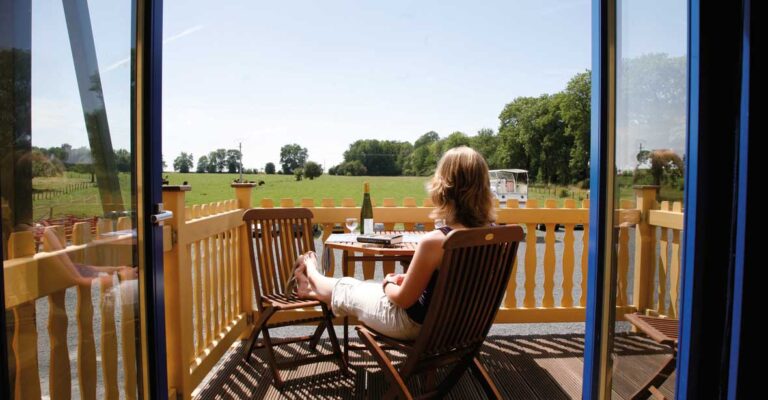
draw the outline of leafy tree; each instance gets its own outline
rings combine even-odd
[[[431,144],[431,143],[436,142],[441,139],[437,133],[433,131],[429,131],[421,136],[416,140],[414,144],[414,148],[416,148]]]
[[[571,79],[561,97],[560,110],[565,127],[565,134],[571,137],[573,142],[570,152],[569,168],[574,181],[583,181],[589,177],[588,163],[590,154],[591,98],[591,73],[587,71],[578,74]]]
[[[74,149],[70,148],[68,154],[67,164],[93,164],[93,159],[89,148],[82,146],[84,147],[76,148]],[[165,164],[163,164],[166,168]]]
[[[436,132],[430,131],[421,136],[415,142],[412,151],[409,156],[408,170],[403,171],[409,175],[414,175],[421,176],[430,174],[434,171],[438,159],[436,153],[442,149],[439,145],[440,137]]]
[[[183,173],[188,173],[192,168],[194,164],[193,155],[183,152],[174,160],[173,166],[174,170]]]
[[[203,155],[198,159],[196,172],[199,173],[203,173],[208,172],[209,166],[209,161],[207,156]]]
[[[264,170],[265,174],[275,174],[275,164],[271,162],[267,162],[269,163],[266,163],[265,168]]]
[[[67,162],[69,155],[69,150],[71,150],[71,146],[67,144],[64,144],[60,147],[51,147],[46,150],[40,149],[44,154],[50,157],[54,157],[63,163]]]
[[[311,180],[317,177],[321,176],[323,174],[323,170],[322,166],[315,162],[311,161],[307,161],[304,167],[303,175]]]
[[[331,168],[328,172],[334,175],[349,176],[360,176],[367,175],[367,170],[365,166],[358,160],[353,161],[345,162],[337,166]],[[333,169],[333,173],[329,172]]]
[[[242,155],[240,151],[236,149],[231,149],[226,151],[226,162],[227,168],[229,173],[235,173],[239,172]]]
[[[640,151],[637,155],[637,159],[640,164],[645,164],[650,163],[650,172],[653,179],[653,184],[660,186],[665,175],[674,180],[682,178],[684,170],[684,164],[682,158],[670,149],[658,149],[651,151],[646,150]]]
[[[218,149],[213,151],[208,154],[208,159],[209,165],[208,172],[215,173],[217,172],[220,173],[224,172],[224,169],[227,165],[227,153],[226,149]]]
[[[131,155],[129,151],[125,149],[117,149],[114,156],[116,167],[119,172],[130,172],[132,164]]]
[[[345,162],[358,161],[365,166],[368,175],[375,176],[395,176],[403,174],[402,165],[405,160],[407,160],[412,148],[411,143],[394,141],[364,140],[358,140],[350,145],[349,149],[343,153]]]
[[[442,151],[446,151],[456,147],[465,146],[470,146],[471,142],[470,138],[462,132],[456,131],[446,137],[442,147]],[[439,155],[442,156],[442,154]]]
[[[543,95],[539,97],[521,97],[506,105],[500,116],[501,125],[499,130],[501,139],[499,158],[507,167],[522,167],[529,170],[529,174],[541,182],[556,183],[567,183],[571,180],[568,164],[573,138],[565,135],[564,126],[559,110],[560,96]]]
[[[33,148],[30,154],[32,169],[32,177],[49,177],[60,176],[64,171],[64,164],[57,158],[46,155],[41,149]]]
[[[217,163],[211,160],[209,154],[209,161],[207,171],[209,173],[217,173]]]
[[[282,167],[283,173],[290,174],[297,168],[303,167],[306,162],[308,155],[308,150],[297,144],[289,144],[281,147],[280,156],[280,162]]]
[[[65,143],[61,145],[62,153],[63,158],[60,158],[61,161],[65,163],[69,162],[69,158],[72,148],[73,147],[69,144]]]
[[[293,174],[295,178],[296,181],[301,181],[303,176],[304,172],[303,168],[297,168],[293,170]]]
[[[481,154],[482,154],[491,169],[501,168],[503,166],[498,162],[497,152],[500,141],[499,136],[496,135],[492,129],[484,128],[479,130],[477,135],[470,138],[470,146]]]
[[[227,153],[226,149],[218,149],[215,151],[216,157],[216,168],[217,172],[222,173],[223,173],[227,163]]]
[[[208,155],[208,167],[207,172],[212,173],[218,172],[217,171],[217,163],[218,157],[216,151],[210,151]]]

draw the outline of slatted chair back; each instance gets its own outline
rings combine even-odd
[[[430,359],[436,361],[446,356],[456,358],[476,351],[483,343],[491,327],[502,300],[512,272],[518,244],[523,238],[523,230],[518,226],[509,225],[451,231],[443,244],[444,255],[434,293],[420,334],[413,346],[413,357],[409,357],[406,369],[420,368],[416,365]]]
[[[305,208],[282,208],[278,209],[251,209],[246,211],[243,216],[248,232],[247,238],[252,242],[249,246],[253,281],[257,299],[272,294],[285,292],[286,283],[293,272],[293,265],[298,256],[306,252],[315,250],[312,228],[313,213]],[[261,301],[257,301],[259,310],[263,311]]]

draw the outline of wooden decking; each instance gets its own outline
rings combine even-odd
[[[297,369],[285,371],[286,387],[281,393],[270,384],[271,376],[265,361],[263,350],[256,351],[248,364],[242,360],[244,342],[237,342],[198,389],[196,399],[270,399],[339,398],[348,399],[377,398],[386,385],[383,376],[367,353],[358,351],[350,353],[352,374],[346,377],[339,373],[335,364],[331,362],[303,366]],[[523,336],[490,336],[486,341],[480,358],[493,377],[506,399],[558,399],[581,398],[582,359],[584,335],[527,335]],[[614,399],[625,399],[650,376],[669,353],[668,349],[642,336],[628,334],[617,336],[614,363]],[[455,399],[483,398],[482,392],[471,376],[466,373],[448,397]],[[294,357],[308,352],[302,345],[288,345],[277,351],[283,357]],[[669,398],[673,396],[674,375],[662,387],[662,392]],[[322,351],[331,352],[328,342],[322,344]],[[413,382],[415,388],[420,382]]]

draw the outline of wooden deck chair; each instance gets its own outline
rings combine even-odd
[[[249,360],[254,348],[266,347],[266,357],[274,379],[274,385],[279,388],[283,387],[284,381],[280,375],[279,368],[293,368],[300,365],[336,358],[342,371],[347,374],[347,365],[344,359],[333,327],[332,316],[326,305],[318,301],[297,299],[294,293],[285,293],[287,281],[293,273],[293,265],[298,256],[306,252],[315,250],[312,228],[312,212],[304,208],[282,208],[280,209],[249,209],[243,215],[250,242],[250,263],[257,304],[258,318],[250,338],[245,360]],[[323,330],[327,330],[333,350],[332,354],[296,359],[280,362],[276,360],[274,346],[300,342],[309,341],[310,349],[314,350]],[[269,333],[269,328],[319,322],[313,336],[272,339]],[[321,306],[322,315],[294,320],[271,323],[270,319],[276,314],[282,311]],[[259,333],[264,337],[257,345]]]
[[[384,372],[390,384],[384,398],[414,398],[406,384],[409,378],[422,373],[427,373],[428,386],[420,398],[441,397],[446,395],[469,367],[490,398],[501,398],[500,393],[477,358],[478,353],[492,325],[502,300],[512,272],[518,244],[523,239],[523,230],[518,226],[497,226],[486,228],[477,228],[452,231],[447,237],[443,246],[445,252],[439,270],[439,276],[427,315],[418,337],[415,341],[403,341],[391,338],[364,326],[356,326],[358,334]],[[383,349],[382,345],[391,346],[405,353],[405,359],[399,368],[395,368],[391,359]],[[435,389],[432,384],[435,370],[439,367],[450,367],[447,376]]]
[[[640,314],[626,314],[625,318],[642,332],[658,343],[669,347],[673,351],[671,355],[660,367],[629,399],[636,400],[646,399],[651,397],[659,399],[665,396],[658,390],[662,385],[670,376],[675,371],[676,365],[678,342],[679,320],[674,318],[666,318],[651,316]]]

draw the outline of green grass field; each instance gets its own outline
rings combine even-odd
[[[56,218],[66,216],[87,217],[104,214],[101,203],[101,197],[97,187],[90,187],[64,194],[58,194],[50,198],[33,200],[33,220],[38,221],[43,218]],[[59,190],[74,183],[90,182],[90,175],[67,172],[63,177],[33,178],[33,191]],[[120,187],[124,206],[126,210],[131,210],[131,183],[129,174],[119,173]]]
[[[313,180],[296,181],[292,175],[258,175],[244,175],[245,179],[256,182],[264,181],[263,185],[255,187],[253,193],[253,204],[257,206],[262,198],[270,198],[278,201],[283,198],[292,198],[297,204],[303,198],[313,198],[318,206],[323,198],[333,198],[337,205],[345,198],[352,198],[359,205],[362,199],[363,182],[370,182],[373,199],[380,204],[383,198],[394,198],[397,204],[402,204],[403,197],[415,197],[418,203],[427,196],[425,186],[429,177],[352,177],[324,175]],[[101,208],[99,193],[97,188],[88,188],[46,199],[34,200],[34,217],[36,221],[42,218],[53,218],[69,215],[81,217],[104,214]],[[233,181],[238,178],[238,174],[197,174],[165,173],[171,185],[180,185],[185,182],[191,186],[192,190],[186,193],[187,204],[201,204],[234,198],[234,190],[230,186]],[[560,208],[565,197],[581,200],[587,197],[587,191],[569,187],[552,186],[531,188],[529,195],[531,199],[537,199],[542,207],[546,199],[556,199]],[[67,173],[65,176],[53,178],[34,178],[33,187],[36,191],[59,189],[73,183],[90,181],[89,175]],[[620,198],[634,200],[631,177],[619,177]],[[120,174],[121,191],[126,209],[130,208],[130,183],[128,174]],[[676,201],[682,200],[682,191],[664,187],[661,191],[661,199]]]
[[[244,179],[257,182],[264,181],[263,185],[255,187],[253,193],[253,200],[256,205],[263,197],[278,200],[284,198],[291,198],[298,203],[302,198],[313,198],[318,205],[325,198],[333,198],[338,206],[343,198],[353,198],[359,206],[363,196],[363,182],[369,182],[373,199],[380,203],[382,198],[394,198],[397,203],[401,203],[404,197],[416,197],[419,201],[426,196],[425,184],[429,181],[427,177],[353,177],[324,175],[313,180],[296,181],[293,176],[283,175],[260,175],[244,175]],[[195,174],[167,173],[170,185],[179,185],[186,182],[193,188],[186,196],[187,204],[200,204],[234,198],[234,190],[229,185],[240,176],[236,174]]]

